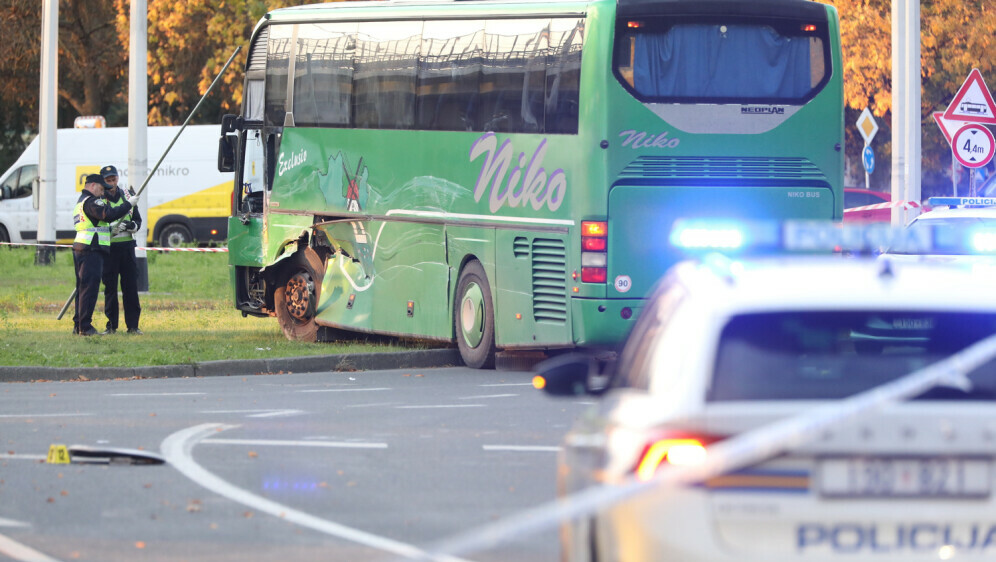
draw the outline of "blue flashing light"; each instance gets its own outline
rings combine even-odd
[[[736,225],[726,224],[713,224],[698,222],[695,223],[676,224],[671,234],[671,245],[688,250],[737,250],[744,246],[746,239],[744,230]]]
[[[996,230],[992,229],[978,229],[971,233],[970,240],[970,246],[976,253],[985,254],[996,253]]]
[[[996,206],[996,197],[932,197],[928,199],[928,204],[932,206]]]

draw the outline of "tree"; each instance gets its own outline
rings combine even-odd
[[[991,87],[996,84],[996,43],[992,31],[996,26],[996,13],[989,0],[921,0],[921,36],[922,88],[921,93],[923,194],[929,195],[936,190],[947,190],[943,177],[950,166],[950,148],[934,122],[931,113],[946,108],[971,68],[979,68]],[[882,161],[891,158],[891,134],[891,0],[821,0],[836,7],[840,15],[844,62],[847,146],[846,155],[850,161],[859,162],[863,141],[853,125],[859,113],[867,106],[876,117],[881,128],[874,143]],[[872,179],[881,185],[887,183],[890,172],[889,166],[879,166]]]
[[[69,127],[77,115],[106,115],[114,105],[122,103],[124,90],[119,80],[127,61],[127,54],[118,41],[111,7],[103,0],[59,0],[59,53],[58,126]],[[37,131],[41,49],[42,3],[37,0],[7,0],[0,10],[0,24],[4,29],[3,40],[0,44],[0,90],[0,171],[5,170],[22,151],[30,138]]]
[[[259,0],[226,1],[218,0],[188,0],[182,3],[171,0],[150,0],[148,5],[149,19],[149,44],[148,61],[149,83],[149,124],[177,124],[184,121],[236,47],[243,46],[242,50],[194,121],[218,123],[223,113],[235,112],[241,103],[243,73],[249,38],[253,27],[268,10],[289,5],[307,3],[303,1],[271,0],[266,2]],[[127,45],[129,0],[115,0],[119,36]]]

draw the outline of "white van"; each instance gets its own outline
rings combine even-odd
[[[222,242],[226,240],[233,187],[232,175],[218,172],[216,159],[220,128],[217,124],[186,127],[146,187],[149,207],[140,209],[149,233],[148,243],[164,247],[174,247],[193,242]],[[60,129],[57,134],[56,239],[65,241],[75,237],[72,213],[87,174],[96,173],[105,165],[113,165],[119,170],[120,184],[137,190],[142,186],[130,184],[128,170],[128,128]],[[37,185],[40,139],[36,137],[9,170],[0,175],[0,240],[14,243],[36,241],[38,224],[37,197],[32,196]],[[181,128],[177,126],[147,128],[148,166],[150,171]]]

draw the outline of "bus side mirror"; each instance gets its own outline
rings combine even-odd
[[[219,145],[217,161],[217,165],[219,172],[235,172],[235,149],[233,145],[234,137],[224,135],[219,138]]]
[[[221,135],[219,141],[219,145],[217,161],[218,170],[223,173],[235,171],[235,133],[242,129],[242,120],[240,116],[231,114],[227,114],[222,117]]]
[[[222,127],[221,134],[223,137],[241,130],[242,129],[243,121],[240,116],[232,114],[225,114],[222,119]]]

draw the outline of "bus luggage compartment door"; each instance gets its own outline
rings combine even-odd
[[[752,186],[748,187],[715,186],[617,185],[609,193],[608,274],[609,296],[643,297],[671,265],[689,256],[670,246],[670,231],[675,220],[681,218],[709,218],[743,220],[832,219],[834,212],[834,197],[829,187]],[[620,277],[630,279],[624,295],[613,281]]]

